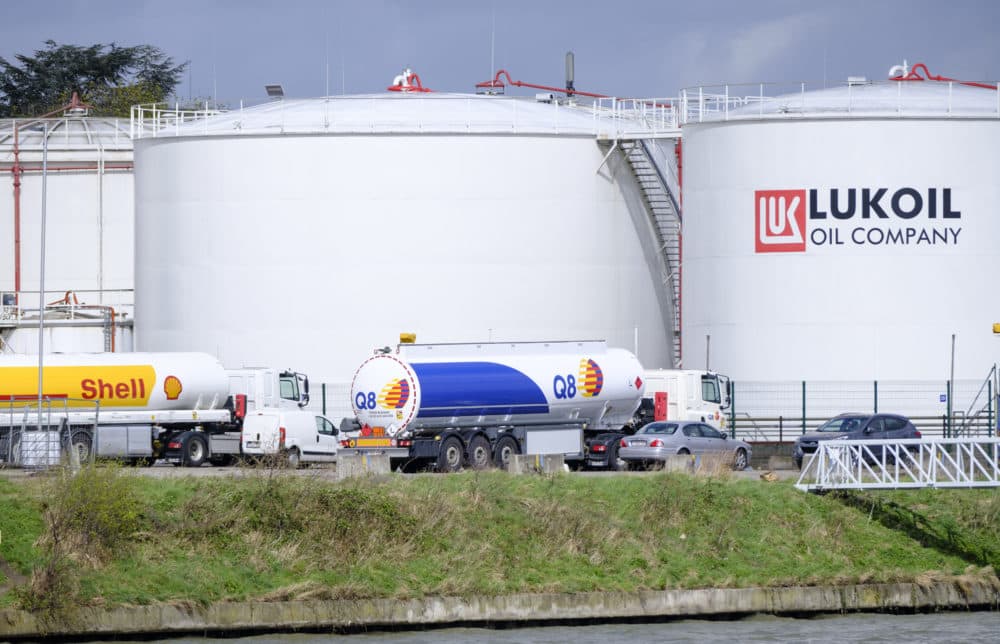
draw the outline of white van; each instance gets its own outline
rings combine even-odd
[[[249,456],[268,456],[283,455],[291,467],[298,467],[301,462],[335,462],[337,453],[339,429],[323,416],[306,411],[279,409],[261,409],[248,414],[244,420],[242,434],[242,454]]]

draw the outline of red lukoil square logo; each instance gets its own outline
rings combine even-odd
[[[804,252],[806,245],[806,190],[759,190],[754,193],[756,206],[755,229],[755,249],[757,253],[786,252]]]

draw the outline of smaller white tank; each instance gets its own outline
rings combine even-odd
[[[585,342],[557,342],[399,345],[396,354],[380,352],[366,361],[357,370],[351,388],[352,407],[362,425],[383,428],[387,436],[418,432],[422,429],[544,424],[586,420],[591,428],[619,428],[631,419],[643,394],[642,366],[631,352],[607,347],[603,341]]]

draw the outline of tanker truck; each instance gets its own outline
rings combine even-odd
[[[561,454],[569,461],[582,462],[584,437],[591,432],[619,430],[631,423],[644,391],[641,365],[629,351],[607,347],[604,341],[431,344],[399,343],[394,353],[389,347],[378,350],[357,368],[350,390],[352,407],[362,428],[356,437],[343,441],[340,453],[387,453],[393,468],[414,469],[429,466],[438,471],[453,471],[466,467],[480,469],[493,465],[504,468],[513,454]]]
[[[92,456],[121,458],[137,464],[149,464],[161,457],[177,465],[200,466],[206,461],[221,465],[231,463],[241,452],[241,429],[243,417],[252,410],[277,407],[302,407],[308,403],[308,379],[302,374],[265,368],[226,370],[215,357],[202,353],[133,353],[51,354],[42,356],[41,406],[39,410],[38,355],[0,355],[0,460],[29,465],[40,444],[45,463],[51,461],[54,444],[57,458],[60,447],[74,449],[83,460]]]

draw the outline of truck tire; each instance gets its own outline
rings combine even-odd
[[[70,449],[75,450],[79,458],[79,463],[88,463],[92,460],[93,456],[92,448],[93,444],[91,433],[85,430],[76,430],[71,432],[69,443]]]
[[[182,444],[182,460],[184,465],[188,467],[200,467],[205,461],[208,455],[207,443],[203,437],[197,434],[189,434]]]
[[[469,441],[467,459],[470,467],[475,470],[482,470],[491,466],[492,462],[492,453],[489,441],[484,435],[476,435]]]
[[[520,452],[517,441],[512,436],[503,436],[497,441],[494,452],[494,463],[497,468],[506,470],[513,455],[519,454]]]
[[[297,447],[291,447],[285,454],[285,460],[289,468],[296,469],[301,465],[301,453]]]
[[[608,464],[607,469],[610,471],[622,471],[627,469],[627,466],[625,462],[619,459],[619,447],[616,445],[611,448],[608,458]]]
[[[454,472],[459,471],[462,467],[464,459],[464,451],[461,439],[456,436],[452,436],[445,439],[441,445],[436,464],[436,470],[439,472]]]

